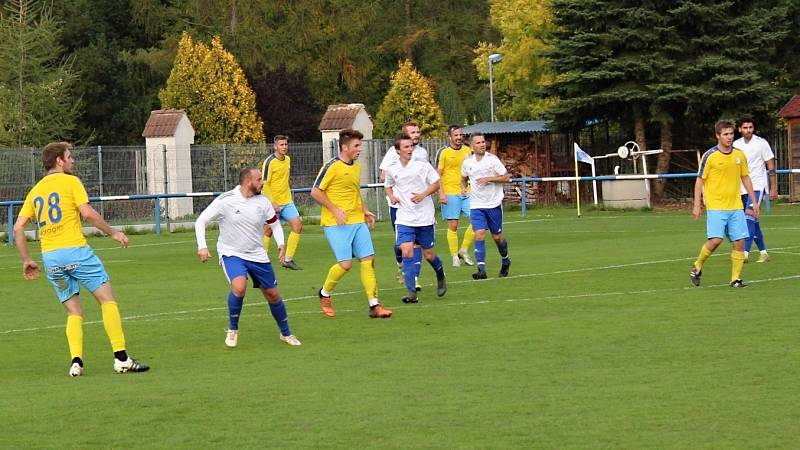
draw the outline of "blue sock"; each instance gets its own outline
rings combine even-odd
[[[418,278],[420,274],[421,267],[421,263],[423,256],[422,248],[420,247],[415,247],[414,250],[413,259],[415,266],[415,277]]]
[[[415,269],[413,257],[403,257],[402,264],[403,262],[403,272],[405,284],[409,291],[415,291]]]
[[[765,251],[767,247],[764,240],[762,231],[760,227],[760,222],[758,220],[754,221],[753,220],[755,231],[753,238],[757,246],[760,251]]]
[[[485,240],[475,240],[474,246],[475,248],[475,255],[479,270],[480,271],[485,271],[485,259],[486,255],[485,244]]]
[[[748,219],[746,220],[749,236],[745,240],[745,246],[744,251],[749,252],[752,246],[753,241],[756,233],[756,221]]]
[[[401,264],[403,260],[402,256],[402,252],[400,248],[396,243],[393,248],[395,254],[396,262],[399,264]]]
[[[244,297],[237,297],[231,292],[230,291],[227,299],[229,312],[229,330],[238,330],[239,319],[243,305],[243,301]]]
[[[440,259],[437,254],[432,260],[428,261],[429,263],[436,273],[437,279],[441,279],[445,276],[441,259]]]
[[[498,250],[502,259],[505,260],[503,261],[508,260],[508,244],[506,239],[505,238],[499,243],[497,243]]]
[[[279,328],[282,335],[287,336],[292,335],[288,323],[288,314],[286,309],[285,304],[281,298],[278,303],[268,303],[270,311],[276,322]]]

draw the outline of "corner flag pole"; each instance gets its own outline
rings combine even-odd
[[[576,193],[577,213],[577,217],[581,218],[580,195],[579,177],[578,164],[578,157],[577,153],[578,147],[576,143],[575,145],[574,157],[575,173]]]

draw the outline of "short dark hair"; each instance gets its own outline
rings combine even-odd
[[[734,121],[727,119],[724,119],[717,121],[715,125],[715,134],[718,134],[717,135],[721,133],[723,129],[732,128],[730,129],[735,129],[735,125]]]
[[[280,135],[276,135],[273,140],[273,143],[277,143],[282,140],[284,140],[288,142],[288,136],[279,134]]]
[[[339,143],[340,147],[345,146],[349,144],[351,140],[357,139],[361,140],[365,136],[357,130],[347,128],[349,129],[340,130],[339,135]]]
[[[463,127],[459,125],[451,125],[449,126],[448,127],[448,136],[452,134],[452,132],[456,129],[460,129]]]
[[[480,132],[475,132],[470,135],[470,142],[473,138],[480,137],[485,137],[484,133]]]
[[[744,125],[746,123],[751,123],[755,127],[756,123],[753,117],[749,115],[742,115],[738,120],[738,125],[736,126],[740,127]]]
[[[71,148],[70,144],[66,142],[54,142],[46,145],[44,148],[42,155],[42,160],[45,171],[48,171],[54,167],[58,158],[64,159],[65,152]]]
[[[401,133],[396,134],[394,138],[394,146],[395,150],[399,150],[401,140],[412,140],[412,138],[406,133],[405,132],[401,132]]]
[[[241,185],[246,179],[250,178],[252,172],[254,171],[261,172],[257,168],[250,166],[241,169],[239,173],[239,184]]]

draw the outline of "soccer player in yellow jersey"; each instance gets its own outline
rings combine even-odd
[[[447,221],[447,240],[452,259],[453,267],[459,267],[462,259],[466,265],[474,265],[473,261],[469,257],[469,248],[474,240],[474,232],[470,223],[467,228],[460,249],[458,245],[458,226],[460,215],[470,218],[470,210],[469,187],[462,186],[461,179],[461,167],[464,160],[473,153],[469,146],[463,145],[463,134],[460,126],[451,125],[448,130],[449,146],[443,148],[438,151],[435,160],[435,165],[441,177],[439,196],[443,219]]]
[[[286,245],[285,260],[280,262],[283,267],[293,270],[303,270],[293,259],[297,249],[302,231],[302,219],[293,201],[289,180],[290,176],[291,158],[287,153],[288,149],[288,137],[284,135],[277,135],[274,139],[274,153],[266,158],[261,167],[263,182],[263,193],[268,197],[280,219],[290,224],[291,229]],[[264,237],[264,245],[267,249],[271,233],[270,229]]]
[[[32,219],[39,229],[43,262],[47,278],[67,312],[66,334],[72,360],[68,375],[76,377],[83,373],[83,308],[79,293],[81,284],[90,291],[100,305],[103,323],[114,353],[114,370],[119,373],[147,371],[150,367],[127,355],[120,313],[108,276],[100,260],[93,252],[81,231],[81,216],[124,247],[128,246],[128,238],[124,233],[114,230],[89,204],[88,196],[80,180],[72,175],[74,162],[69,144],[64,142],[49,143],[44,149],[42,158],[46,174],[28,193],[13,229],[16,246],[23,260],[23,274],[26,279],[33,280],[39,277],[39,267],[30,255],[25,234],[25,227]]]
[[[329,317],[335,316],[331,295],[335,287],[345,274],[351,269],[353,256],[360,260],[361,279],[369,304],[369,316],[373,318],[390,318],[393,312],[383,308],[378,299],[378,290],[374,267],[374,250],[369,229],[374,227],[375,215],[368,210],[361,197],[360,184],[361,167],[357,160],[362,148],[363,135],[354,129],[344,129],[339,134],[340,151],[338,156],[324,164],[318,174],[311,191],[312,198],[322,206],[321,223],[325,235],[337,261],[329,270],[319,294],[321,308],[324,314]]]
[[[752,204],[754,217],[758,217],[760,213],[749,175],[747,160],[744,152],[732,146],[734,135],[734,122],[727,120],[719,120],[715,126],[717,145],[706,151],[701,160],[695,187],[693,214],[696,221],[702,213],[701,197],[705,199],[707,214],[707,240],[701,248],[698,258],[691,268],[690,277],[693,284],[699,286],[705,261],[718,247],[726,235],[732,243],[733,249],[731,256],[732,267],[730,287],[741,288],[748,286],[740,279],[744,261],[744,241],[749,235],[739,190],[741,183],[745,188]]]

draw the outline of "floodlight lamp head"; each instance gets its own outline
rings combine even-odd
[[[488,60],[490,64],[494,64],[498,63],[503,60],[501,59],[503,58],[501,54],[497,53],[493,53],[488,56]]]
[[[630,150],[625,145],[618,147],[617,152],[618,157],[621,159],[627,159],[630,154]]]

